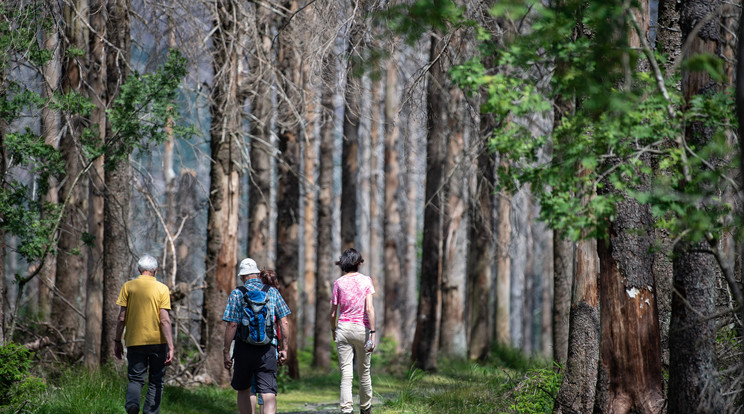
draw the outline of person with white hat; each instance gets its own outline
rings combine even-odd
[[[270,414],[276,413],[276,403],[277,383],[276,379],[277,365],[286,361],[289,341],[289,326],[287,317],[291,312],[277,289],[263,284],[259,278],[260,270],[253,259],[247,258],[240,262],[238,275],[243,285],[233,290],[229,296],[223,319],[226,323],[223,354],[225,368],[229,370],[234,366],[231,386],[238,392],[237,397],[238,407],[241,414],[254,413],[250,398],[254,395],[251,386],[255,378],[255,393],[260,394],[264,401],[263,412]],[[236,338],[239,323],[243,323],[246,293],[260,291],[266,293],[267,320],[278,321],[281,343],[278,343],[276,332],[269,332],[271,339],[269,343],[262,345],[255,345]],[[230,354],[231,343],[235,340],[232,356]],[[274,324],[272,330],[277,329]]]

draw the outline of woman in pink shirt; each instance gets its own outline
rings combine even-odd
[[[372,296],[375,292],[371,278],[358,272],[360,264],[364,261],[360,253],[353,249],[346,249],[336,263],[344,274],[334,282],[332,291],[330,316],[333,338],[337,345],[339,365],[341,372],[340,399],[340,406],[342,413],[353,413],[352,391],[353,369],[352,365],[355,351],[357,356],[360,388],[359,393],[361,414],[371,414],[372,387],[370,373],[371,353],[375,347],[375,316]]]

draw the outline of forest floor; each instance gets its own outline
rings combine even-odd
[[[411,367],[409,358],[382,352],[373,356],[372,366],[373,398],[373,410],[374,414],[432,413],[550,413],[560,377],[546,362],[526,359],[513,351],[495,350],[487,362],[440,361],[437,372],[425,372]],[[0,413],[13,412],[48,414],[122,414],[127,380],[125,368],[114,365],[92,373],[77,365],[54,372],[34,372],[43,385],[34,390],[25,390],[28,394],[12,406],[0,406]],[[278,413],[289,414],[336,414],[340,412],[338,406],[340,375],[335,361],[329,370],[312,369],[310,365],[310,352],[300,352],[300,379],[290,380],[285,372],[279,374]],[[161,414],[237,414],[236,392],[231,388],[206,385],[185,386],[173,384],[165,386],[161,408]],[[355,394],[354,412],[359,413],[358,396]],[[358,384],[356,377],[352,388],[356,394]]]

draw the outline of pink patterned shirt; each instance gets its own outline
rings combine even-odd
[[[370,326],[365,307],[366,295],[375,293],[371,277],[359,273],[349,273],[339,278],[334,282],[333,287],[331,301],[331,305],[338,305],[338,322],[349,322],[363,325],[369,328]]]

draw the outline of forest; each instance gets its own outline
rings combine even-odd
[[[176,361],[168,371],[168,382],[178,387],[228,386],[231,373],[222,366],[223,314],[228,296],[238,283],[237,264],[247,256],[279,275],[281,295],[291,310],[289,355],[284,382],[334,370],[335,351],[329,319],[332,282],[341,275],[335,263],[343,250],[354,246],[365,258],[360,272],[372,276],[378,333],[390,364],[434,375],[454,362],[488,364],[497,348],[544,361],[560,378],[545,413],[744,413],[743,193],[744,71],[740,1],[704,0],[4,0],[0,8],[0,373],[0,412],[23,412],[9,393],[22,396],[24,379],[7,374],[20,347],[32,352],[25,363],[44,366],[50,384],[64,368],[77,367],[93,376],[106,366],[117,366],[113,352],[119,290],[136,275],[136,261],[147,252],[159,259],[158,279],[170,288]],[[497,412],[492,406],[461,412]]]

